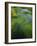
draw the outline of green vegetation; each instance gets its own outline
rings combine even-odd
[[[11,39],[15,39],[28,38],[32,38],[32,8],[26,7],[11,7]]]

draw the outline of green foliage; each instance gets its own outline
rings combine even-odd
[[[19,7],[11,7],[11,37],[12,39],[25,38],[31,38],[32,36],[32,8],[27,8],[21,7],[23,8]]]

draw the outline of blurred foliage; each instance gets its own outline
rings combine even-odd
[[[11,39],[15,39],[26,38],[32,38],[32,8],[30,7],[11,7]]]

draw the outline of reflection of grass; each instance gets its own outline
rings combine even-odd
[[[31,14],[32,11],[30,7],[29,9],[27,8],[30,12],[31,13],[27,12],[24,12],[20,11],[24,8],[19,8],[15,7],[15,8],[10,9],[12,10],[11,13],[11,37],[12,39],[25,38],[31,38],[32,36],[32,20],[31,16],[32,18],[32,12]],[[19,9],[19,10],[18,11],[18,9]]]

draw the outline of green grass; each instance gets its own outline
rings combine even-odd
[[[25,8],[23,7],[21,8],[21,7],[11,7],[11,39],[32,38],[32,8]],[[28,11],[25,10],[25,9],[27,9]],[[24,9],[25,11],[22,11]],[[25,12],[26,11],[26,12]]]

